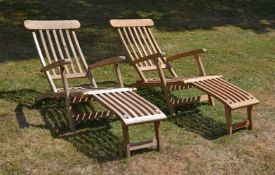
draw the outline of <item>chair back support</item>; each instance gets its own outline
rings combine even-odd
[[[28,29],[32,31],[33,38],[37,49],[39,54],[40,60],[43,67],[47,66],[48,64],[52,63],[61,59],[71,59],[71,64],[65,65],[65,69],[67,78],[81,78],[86,77],[88,68],[87,64],[81,49],[76,35],[75,30],[81,27],[79,21],[75,20],[48,21],[26,20],[23,25]],[[53,91],[57,91],[56,86],[54,80],[61,80],[60,68],[56,68],[46,72],[49,82]]]
[[[116,28],[122,41],[125,48],[131,60],[130,60],[134,65],[140,76],[143,81],[147,81],[144,74],[145,71],[151,71],[158,70],[153,60],[148,60],[136,63],[135,65],[133,62],[145,56],[146,56],[158,53],[161,53],[160,47],[158,45],[152,33],[151,28],[155,23],[150,19],[124,19],[120,20],[118,19],[109,20],[112,27]],[[161,68],[168,69],[172,76],[177,76],[172,68],[168,65],[165,57],[161,57],[163,58],[159,58]]]

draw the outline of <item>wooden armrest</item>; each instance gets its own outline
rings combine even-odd
[[[41,69],[41,72],[44,72],[49,70],[50,69],[57,68],[55,67],[63,66],[67,64],[71,64],[71,60],[69,59],[61,59],[57,61],[50,64],[49,64]]]
[[[164,57],[165,56],[165,52],[159,52],[161,53],[157,53],[150,55],[142,57],[132,62],[132,64],[134,64],[145,61],[155,59],[160,57]]]
[[[89,69],[91,69],[107,65],[112,64],[116,64],[121,63],[126,61],[126,57],[124,56],[116,56],[118,57],[114,57],[102,60],[103,61],[99,61],[95,63],[88,66]]]
[[[189,56],[194,55],[198,55],[202,53],[206,53],[207,51],[207,49],[203,49],[205,48],[201,49],[193,50],[192,51],[180,53],[176,55],[168,57],[167,56],[167,61],[173,61],[180,58]]]

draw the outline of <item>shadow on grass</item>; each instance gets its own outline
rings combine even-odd
[[[177,126],[181,128],[185,128],[188,131],[196,133],[209,140],[213,140],[225,135],[226,135],[226,124],[218,121],[208,116],[203,115],[199,108],[202,105],[209,105],[206,103],[199,103],[201,104],[191,105],[187,105],[183,107],[180,107],[176,110],[178,111],[176,116],[172,116],[168,118],[169,121]],[[167,106],[163,98],[164,98],[163,95],[159,89],[155,90],[156,89],[141,89],[137,91],[139,92],[138,93],[149,101],[156,105],[163,111],[167,114],[169,114],[169,112],[166,106]]]
[[[168,120],[176,125],[181,128],[184,128],[189,131],[196,133],[209,140],[213,140],[223,136],[226,135],[226,124],[218,121],[208,116],[203,115],[199,109],[198,109],[200,105],[207,105],[209,104],[205,104],[201,104],[184,106],[182,112],[178,112],[178,116],[168,118]]]
[[[79,151],[83,153],[90,158],[95,158],[100,163],[124,157],[123,156],[122,147],[122,138],[116,136],[110,131],[112,122],[116,121],[116,119],[110,118],[84,122],[77,125],[77,131],[71,133],[68,127],[68,121],[66,117],[66,113],[65,104],[62,99],[58,101],[48,99],[41,102],[37,106],[42,116],[45,123],[45,127],[50,130],[51,133],[54,138],[61,138],[73,144]]]
[[[118,120],[114,118],[103,119],[85,122],[78,124],[76,132],[70,132],[68,125],[68,121],[66,117],[66,112],[64,100],[56,100],[46,99],[38,103],[33,100],[38,93],[36,90],[30,89],[24,89],[17,91],[0,91],[0,98],[17,103],[18,104],[15,110],[16,118],[20,128],[36,127],[49,130],[51,134],[54,138],[61,138],[73,144],[77,150],[81,152],[90,158],[96,159],[99,163],[103,163],[107,161],[120,159],[125,157],[123,155],[122,136],[115,135],[111,130],[112,126],[111,127],[112,122],[116,122]],[[208,139],[214,139],[225,134],[224,124],[216,121],[206,116],[202,115],[196,106],[189,106],[184,108],[183,112],[175,117],[170,117],[168,120],[179,127],[187,129],[189,131],[197,133]],[[158,100],[155,95],[160,96],[159,91],[154,91],[139,90],[138,93],[146,97],[150,101],[160,107],[160,109],[167,111],[166,106],[163,100]],[[39,110],[40,113],[45,125],[38,125],[32,124],[27,121],[28,116],[25,115],[24,109]],[[145,149],[134,153],[138,154],[152,149]],[[156,93],[152,94],[152,92]]]
[[[202,29],[213,29],[213,27],[230,25],[253,31],[257,33],[266,33],[275,28],[275,1],[269,0],[172,0],[139,1],[135,0],[116,0],[118,1],[108,0],[95,1],[87,0],[80,1],[74,0],[58,0],[60,1],[50,0],[45,1],[39,0],[5,0],[0,2],[0,57],[0,61],[27,59],[37,56],[33,44],[30,33],[23,28],[23,21],[27,19],[79,19],[83,27],[81,30],[80,41],[85,43],[83,50],[87,54],[87,59],[93,62],[108,57],[121,54],[123,49],[120,46],[119,42],[118,37],[111,29],[109,25],[109,20],[113,18],[152,18],[156,23],[156,28],[163,31],[178,31]]]
[[[100,163],[103,163],[107,161],[124,158],[123,154],[122,141],[122,136],[120,137],[117,136],[110,131],[111,127],[111,123],[117,121],[117,119],[112,118],[96,120],[92,121],[84,122],[77,125],[77,132],[71,132],[68,127],[68,120],[66,117],[66,112],[65,103],[63,99],[58,100],[46,99],[35,104],[34,99],[39,93],[35,90],[31,89],[23,89],[18,91],[0,91],[0,99],[4,99],[8,101],[14,102],[18,103],[15,109],[16,119],[20,128],[25,128],[34,127],[49,130],[53,138],[60,138],[65,140],[71,143],[79,151],[86,155],[87,157],[95,159]],[[24,112],[25,109],[34,110],[38,110],[45,124],[43,125],[30,123],[27,121],[28,117]]]

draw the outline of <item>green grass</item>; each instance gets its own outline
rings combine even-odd
[[[275,174],[275,107],[274,103],[275,75],[275,20],[275,2],[266,0],[239,0],[231,1],[221,0],[141,1],[105,0],[98,2],[84,0],[80,1],[39,1],[1,0],[0,5],[0,147],[0,174]],[[161,134],[164,148],[163,152],[159,153],[153,149],[138,151],[128,160],[123,156],[121,123],[118,119],[112,118],[84,123],[80,124],[76,133],[69,132],[65,115],[64,101],[45,100],[35,104],[34,97],[49,88],[45,76],[39,71],[40,64],[30,33],[23,28],[23,20],[28,19],[79,19],[83,27],[79,30],[79,39],[88,62],[92,63],[105,58],[120,55],[125,55],[117,34],[109,26],[108,21],[112,18],[153,18],[156,24],[154,30],[157,39],[163,51],[170,55],[183,51],[199,48],[206,48],[210,51],[202,57],[208,75],[222,74],[225,79],[254,94],[262,102],[255,108],[254,123],[253,131],[243,130],[237,131],[231,136],[226,136],[223,106],[219,102],[214,108],[205,104],[188,106],[180,108],[177,117],[170,117],[161,123]],[[175,61],[173,65],[178,74],[186,76],[196,75],[195,61],[191,58]],[[96,78],[101,85],[111,85],[116,76],[111,66],[94,70]],[[133,141],[152,137],[153,127],[151,123],[146,125],[131,127],[130,134]],[[164,101],[159,100],[160,90],[156,88],[154,91],[138,90],[138,93],[155,104],[162,110],[167,113],[168,111]],[[126,64],[121,67],[125,84],[133,83],[138,77],[134,70]],[[234,121],[240,121],[245,111],[238,111],[233,115]],[[174,95],[180,98],[187,93],[180,92]]]

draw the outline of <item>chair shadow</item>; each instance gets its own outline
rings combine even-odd
[[[122,137],[119,137],[111,132],[111,123],[116,121],[118,119],[112,118],[102,119],[84,122],[77,124],[77,130],[73,132],[70,131],[68,127],[68,120],[66,117],[66,110],[64,100],[56,100],[46,99],[37,104],[37,108],[40,112],[41,116],[45,123],[45,128],[50,129],[51,135],[55,138],[61,138],[69,142],[81,152],[85,154],[87,157],[95,159],[100,163],[103,163],[107,161],[115,160],[123,158]]]
[[[192,132],[196,133],[209,140],[213,140],[223,136],[226,135],[226,124],[222,122],[218,121],[214,119],[209,116],[203,115],[201,111],[199,110],[199,106],[204,105],[209,105],[206,103],[198,103],[200,104],[196,104],[186,105],[187,106],[177,108],[176,111],[178,111],[176,116],[174,116],[168,117],[168,121],[169,121],[177,126],[181,128],[184,128],[189,131]],[[149,101],[156,105],[157,106],[168,115],[170,113],[169,112],[166,106],[167,106],[162,96],[163,96],[161,92],[162,91],[157,91],[153,89],[143,89],[138,89],[138,93]]]
[[[63,99],[58,100],[46,99],[36,103],[34,101],[35,96],[39,94],[36,90],[30,89],[22,89],[18,91],[0,91],[0,98],[17,103],[15,110],[16,119],[20,128],[26,128],[33,127],[45,129],[49,130],[53,138],[63,139],[69,142],[79,151],[85,154],[88,158],[96,159],[99,163],[103,163],[112,160],[124,159],[123,152],[123,141],[122,137],[115,135],[111,130],[111,123],[116,122],[118,119],[110,118],[90,121],[79,123],[77,126],[77,131],[71,132],[68,127],[68,119],[66,118],[66,114],[65,103]],[[37,110],[39,111],[44,122],[44,124],[33,124],[28,122],[28,117],[24,112],[25,109],[33,110]]]
[[[206,103],[199,103],[201,104],[196,104],[184,106],[184,108],[182,112],[178,112],[177,116],[168,118],[169,121],[181,128],[185,128],[188,132],[189,131],[196,133],[209,140],[214,140],[223,136],[226,135],[226,124],[222,122],[218,121],[214,119],[210,116],[203,115],[201,111],[199,110],[199,106],[204,105],[209,105]]]
[[[31,89],[22,89],[18,91],[0,91],[0,97],[17,103],[17,107],[15,109],[16,119],[20,128],[24,128],[35,127],[49,130],[53,138],[63,139],[71,143],[76,149],[84,154],[89,158],[96,159],[100,164],[109,161],[123,159],[123,141],[122,137],[116,135],[111,131],[112,123],[118,120],[114,118],[110,118],[91,121],[79,123],[77,126],[77,131],[71,132],[68,127],[68,122],[66,115],[65,103],[63,99],[58,100],[46,99],[39,102],[35,103],[33,99],[39,93],[35,90]],[[200,134],[204,138],[212,140],[222,136],[226,134],[225,129],[225,124],[217,121],[211,118],[201,114],[200,110],[198,109],[198,105],[191,105],[184,108],[183,112],[174,117],[169,117],[168,120],[180,128],[184,128],[192,132]],[[160,95],[159,92],[142,89],[143,90],[138,90],[138,93],[162,109],[167,111],[165,103],[160,99],[156,98],[156,95]],[[32,124],[27,121],[28,116],[25,116],[24,109],[35,110],[39,111],[44,122],[44,124]],[[145,149],[134,153],[135,155],[152,149]]]

